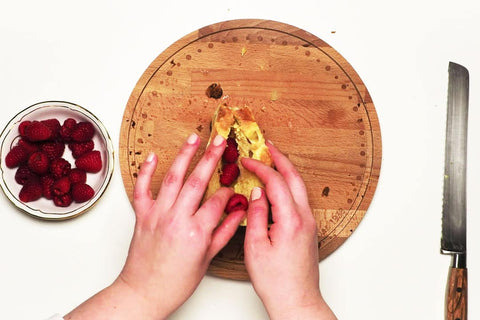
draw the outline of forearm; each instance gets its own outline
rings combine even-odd
[[[99,292],[64,316],[64,320],[95,320],[103,319],[128,320],[132,319],[153,320],[165,319],[169,314],[161,314],[154,306],[151,302],[140,296],[119,278],[113,284]]]

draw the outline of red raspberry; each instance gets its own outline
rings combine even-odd
[[[28,161],[28,166],[32,172],[36,173],[41,175],[44,174],[48,171],[49,165],[49,160],[46,154],[40,151],[36,151],[29,156]]]
[[[73,129],[76,125],[77,123],[75,119],[71,118],[67,118],[64,122],[60,129],[60,133],[59,131],[60,136],[63,141],[68,142],[72,140],[71,138],[71,134]]]
[[[63,126],[67,128],[72,129],[76,126],[77,122],[75,119],[71,118],[68,118],[64,120]]]
[[[238,144],[235,138],[229,137],[226,142],[227,143],[227,147],[232,147],[236,149],[238,148]]]
[[[53,196],[61,196],[65,194],[69,193],[71,185],[69,178],[65,176],[66,177],[62,177],[54,182],[52,186],[52,192]]]
[[[51,161],[49,169],[51,174],[57,179],[64,176],[68,175],[71,169],[71,165],[68,161],[63,158],[56,158]]]
[[[95,192],[92,187],[87,184],[83,183],[78,183],[72,186],[72,192],[71,192],[73,200],[76,202],[85,202],[89,200],[94,196]]]
[[[227,163],[223,165],[222,169],[222,173],[220,176],[220,183],[225,186],[229,186],[236,180],[240,173],[240,171],[238,165],[234,163]]]
[[[17,144],[27,150],[28,154],[30,154],[34,152],[39,150],[39,146],[35,143],[31,142],[28,140],[24,138],[23,138],[19,140]]]
[[[29,169],[27,165],[22,165],[17,169],[14,177],[16,182],[21,185],[23,185],[33,180],[38,180],[38,176]]]
[[[27,161],[29,154],[27,150],[21,146],[16,145],[7,154],[5,159],[5,163],[8,168],[13,168],[18,166]]]
[[[240,210],[247,210],[248,208],[248,201],[246,197],[244,195],[236,193],[229,200],[226,206],[225,211],[227,213],[229,213]]]
[[[72,184],[81,183],[85,183],[87,179],[87,175],[85,171],[81,169],[77,168],[72,168],[74,169],[71,169],[68,175],[69,178]]]
[[[68,207],[72,202],[72,198],[70,194],[68,193],[65,194],[60,196],[53,196],[53,201],[56,206],[61,207]]]
[[[23,121],[19,124],[18,130],[20,135],[23,136],[25,135],[25,128],[31,124],[31,121],[27,120]]]
[[[94,173],[99,172],[102,168],[102,161],[100,152],[98,150],[94,150],[84,154],[75,160],[75,164],[77,168],[85,170],[86,172],[90,172]]]
[[[89,122],[79,122],[73,129],[71,133],[71,137],[73,141],[78,142],[85,142],[92,139],[95,133],[95,129],[93,125]]]
[[[234,138],[228,138],[225,150],[222,156],[223,161],[226,163],[235,163],[239,157],[239,153],[237,149],[237,143]]]
[[[50,119],[43,120],[40,122],[47,126],[51,130],[52,134],[52,138],[56,138],[59,137],[59,133],[61,125],[59,121],[57,119],[54,118]]]
[[[72,142],[68,144],[68,146],[71,151],[74,158],[78,158],[79,157],[87,152],[92,151],[94,148],[94,144],[93,140],[89,140],[85,142]]]
[[[51,139],[53,136],[51,129],[46,125],[43,123],[39,121],[33,121],[31,124],[25,127],[25,137],[32,142],[43,141]]]
[[[55,158],[60,158],[63,154],[65,149],[65,145],[63,142],[55,141],[47,141],[49,142],[45,142],[40,145],[40,150],[44,152],[50,160],[57,159]]]
[[[95,191],[90,185],[86,184],[87,172],[99,172],[102,168],[102,156],[100,151],[94,150],[95,145],[92,139],[95,134],[95,126],[88,121],[78,122],[72,118],[66,119],[62,125],[57,119],[51,118],[44,120],[26,120],[21,122],[18,127],[20,138],[17,144],[10,151],[5,158],[6,165],[11,168],[18,167],[15,173],[15,181],[23,186],[19,194],[20,200],[24,202],[34,201],[43,196],[48,199],[52,199],[56,206],[67,207],[73,202],[84,202],[94,197]],[[71,168],[71,164],[62,157],[65,149],[65,144],[69,144],[69,148],[72,152],[77,168]]]
[[[52,191],[55,180],[51,174],[49,174],[42,176],[40,179],[40,183],[42,187],[42,192],[44,197],[47,199],[51,200],[53,197]]]
[[[20,191],[19,195],[19,199],[23,202],[29,202],[37,200],[42,196],[42,188],[39,182],[35,180],[35,182],[28,183],[24,185]]]

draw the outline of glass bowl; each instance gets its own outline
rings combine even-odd
[[[0,137],[0,185],[8,199],[17,207],[28,214],[37,218],[48,220],[63,220],[76,217],[90,209],[103,195],[112,177],[114,165],[114,150],[112,142],[106,129],[99,119],[89,111],[78,105],[72,103],[60,101],[47,101],[35,104],[23,110],[13,117],[4,129]],[[85,202],[73,202],[67,207],[56,206],[53,201],[42,197],[36,201],[22,202],[19,198],[19,193],[22,187],[15,179],[17,168],[8,168],[5,162],[5,157],[21,138],[19,131],[19,125],[24,121],[43,120],[56,118],[62,124],[66,118],[72,118],[79,122],[90,122],[94,127],[96,132],[93,138],[94,144],[94,150],[100,151],[102,162],[102,169],[96,173],[87,173],[87,183],[94,189],[95,193],[91,199]],[[71,168],[75,168],[75,161],[67,144],[62,157],[71,163]]]

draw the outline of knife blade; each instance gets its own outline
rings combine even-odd
[[[445,319],[450,320],[467,320],[467,267],[466,263],[467,249],[466,236],[467,232],[466,215],[466,177],[468,113],[469,87],[469,74],[466,68],[450,61],[448,71],[447,122],[446,127],[445,158],[444,185],[442,219],[441,253],[452,255],[452,262],[449,270],[446,297]]]

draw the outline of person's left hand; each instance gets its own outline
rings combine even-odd
[[[193,133],[183,146],[163,180],[157,199],[153,199],[150,189],[150,185],[158,160],[156,155],[150,154],[142,165],[135,184],[133,204],[136,216],[136,223],[133,237],[125,266],[117,280],[123,282],[147,302],[153,303],[152,313],[159,317],[165,317],[179,307],[194,291],[205,274],[211,260],[226,244],[234,234],[246,212],[240,211],[230,213],[219,226],[219,221],[228,200],[233,195],[233,189],[221,188],[209,199],[200,206],[206,187],[225,148],[225,139],[220,136],[214,139],[189,177],[184,180],[189,166],[199,146],[199,137]]]

